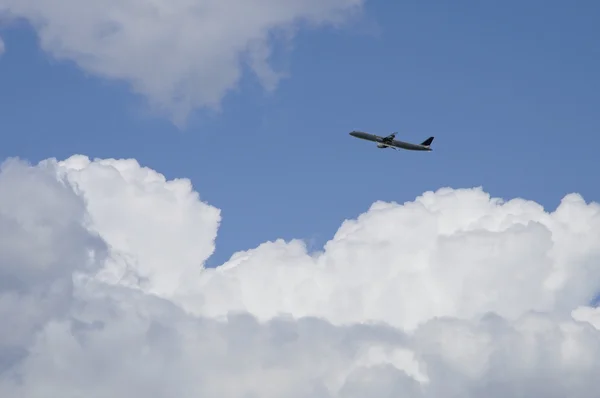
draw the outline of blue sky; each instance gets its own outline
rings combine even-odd
[[[171,178],[189,177],[203,199],[222,210],[223,219],[217,242],[217,251],[208,265],[219,265],[234,252],[251,248],[267,240],[305,238],[317,249],[331,237],[344,219],[355,217],[377,200],[405,202],[430,189],[482,186],[495,197],[527,197],[553,209],[565,194],[579,191],[587,201],[600,201],[597,148],[600,143],[600,49],[598,45],[600,5],[597,1],[507,1],[494,4],[479,2],[396,2],[366,1],[364,18],[355,28],[300,30],[290,51],[276,58],[288,67],[290,77],[282,81],[273,93],[265,93],[250,73],[224,101],[221,114],[194,114],[184,132],[177,129],[167,119],[144,112],[143,98],[134,94],[124,82],[94,77],[69,62],[58,62],[38,47],[36,32],[24,25],[6,27],[0,32],[7,49],[0,59],[0,111],[3,135],[0,157],[19,156],[34,162],[50,157],[65,158],[75,153],[92,157],[133,158]],[[435,136],[432,153],[392,152],[348,136],[354,128],[383,135],[397,130],[397,139],[419,142],[431,135]]]

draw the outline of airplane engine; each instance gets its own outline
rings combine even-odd
[[[387,146],[383,144],[377,144],[377,147],[383,149],[383,148],[387,148]]]

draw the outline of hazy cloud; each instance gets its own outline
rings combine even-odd
[[[267,88],[272,89],[276,84],[282,71],[272,70],[269,61],[275,36],[289,38],[295,30],[304,25],[338,24],[360,9],[364,0],[160,0],[151,1],[135,0],[101,0],[90,2],[74,0],[0,0],[0,12],[28,20],[39,34],[42,48],[58,58],[71,60],[86,71],[99,76],[126,81],[137,92],[147,97],[152,105],[166,112],[178,123],[182,123],[192,109],[205,106],[217,107],[224,95],[236,85],[241,75],[243,65],[249,66]]]

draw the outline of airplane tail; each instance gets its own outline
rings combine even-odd
[[[434,137],[429,137],[429,138],[422,142],[420,145],[425,146],[430,146],[434,139]]]

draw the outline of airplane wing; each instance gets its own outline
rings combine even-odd
[[[387,148],[392,148],[390,149],[398,150],[398,147],[394,146],[396,145],[390,144],[384,142],[379,144],[379,145],[385,146]]]

